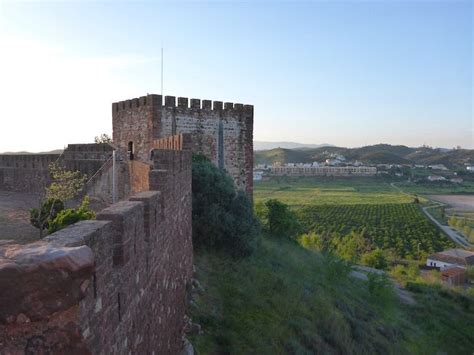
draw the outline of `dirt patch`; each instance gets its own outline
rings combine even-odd
[[[22,244],[37,240],[39,237],[39,233],[37,229],[32,226],[29,221],[29,210],[38,205],[38,196],[33,194],[12,192],[0,191],[0,240],[13,240],[18,243]]]
[[[474,211],[474,195],[430,195],[429,198],[436,201],[446,204],[456,209],[470,211]]]

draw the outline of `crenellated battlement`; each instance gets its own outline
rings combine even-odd
[[[80,221],[33,243],[22,245],[7,241],[0,243],[0,354],[46,353],[59,354],[73,353],[82,354],[180,354],[186,306],[186,288],[191,280],[193,269],[192,234],[191,151],[157,150],[150,175],[150,189],[112,205],[98,213],[96,220]]]
[[[229,111],[253,113],[253,105],[249,105],[245,104],[228,102],[223,103],[222,101],[202,100],[201,99],[171,96],[165,96],[163,101],[162,95],[150,94],[149,95],[123,101],[113,103],[112,108],[113,112],[117,112],[125,110],[131,110],[146,106],[150,106],[168,108],[173,108],[197,110]]]
[[[189,148],[192,152],[204,155],[221,168],[225,169],[234,180],[238,189],[252,193],[253,143],[254,106],[246,104],[194,98],[172,96],[148,95],[139,98],[113,103],[113,137],[114,145],[126,153],[135,166],[138,161],[148,165],[153,155],[152,151],[157,148],[164,149],[179,150],[183,146],[177,134],[190,134]]]

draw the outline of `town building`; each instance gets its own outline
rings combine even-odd
[[[435,164],[433,165],[429,165],[428,167],[433,170],[445,170],[443,171],[449,170],[442,164]]]
[[[445,177],[436,175],[431,175],[427,177],[427,180],[431,182],[440,181],[446,181],[447,179]]]
[[[275,165],[271,167],[271,171],[272,175],[279,176],[375,176],[378,170],[374,167],[362,166],[346,166],[342,167],[326,166],[310,166],[310,167],[302,165],[300,166],[294,164],[289,166],[289,164],[285,166],[279,166]]]
[[[428,256],[426,263],[427,266],[439,268],[441,271],[455,267],[459,267],[464,269],[470,266],[474,266],[474,252],[463,249],[456,248],[458,249],[451,249],[436,253]]]

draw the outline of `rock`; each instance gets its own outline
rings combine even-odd
[[[194,350],[192,345],[186,337],[184,337],[183,340],[183,346],[181,351],[181,355],[194,355]]]
[[[201,293],[204,292],[204,289],[200,283],[197,279],[192,279],[192,285],[195,290]]]
[[[197,335],[201,333],[201,326],[199,324],[195,323],[191,323],[189,328],[188,329],[188,334],[193,335]]]
[[[25,245],[9,244],[0,246],[0,298],[0,323],[9,323],[13,320],[22,323],[29,321],[34,321],[42,319],[58,311],[66,309],[79,302],[85,295],[89,281],[94,269],[94,256],[92,251],[88,246],[68,247],[63,247],[42,241]]]
[[[368,281],[368,279],[367,275],[363,273],[358,271],[352,270],[349,274],[351,277],[359,279],[359,280]]]

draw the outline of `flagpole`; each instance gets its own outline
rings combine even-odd
[[[161,94],[163,98],[163,62],[164,54],[163,45],[161,48]]]

